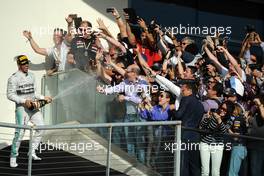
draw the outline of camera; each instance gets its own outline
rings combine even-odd
[[[255,32],[256,30],[255,31],[255,26],[253,25],[246,25],[244,28],[247,33]]]
[[[127,15],[128,13],[129,18],[128,22],[132,24],[137,24],[137,22],[139,19],[139,18],[136,13],[135,9],[131,8],[124,8],[123,10]]]
[[[108,13],[112,13],[114,10],[114,8],[107,8],[106,11]]]
[[[217,109],[210,109],[210,112],[215,113],[219,113],[219,110]]]
[[[150,23],[148,27],[149,31],[151,32],[155,31],[153,30],[159,26],[159,24],[157,22],[156,18],[153,18]]]

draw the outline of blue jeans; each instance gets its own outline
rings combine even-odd
[[[245,146],[233,146],[232,148],[230,160],[229,172],[229,176],[238,176],[238,175],[242,161],[247,155],[247,150]]]
[[[123,142],[125,137],[124,135],[124,131],[123,127],[113,127],[112,134],[112,142],[116,145],[121,148],[123,148],[123,146],[124,142]],[[114,120],[115,123],[122,122],[124,121],[120,119],[117,120]]]
[[[130,127],[125,127],[125,134],[127,145],[127,150],[128,154],[132,156],[137,157],[140,162],[145,163],[145,141],[145,131],[146,131],[144,126],[137,126],[139,127],[132,126],[128,126]],[[140,120],[137,114],[126,114],[124,121],[127,122],[136,122],[140,121]]]

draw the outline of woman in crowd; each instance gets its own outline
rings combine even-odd
[[[208,176],[209,174],[210,168],[210,158],[212,162],[211,172],[212,176],[219,176],[220,174],[220,168],[223,154],[224,144],[224,140],[223,135],[219,134],[220,133],[226,133],[227,131],[226,125],[225,125],[221,119],[226,118],[231,116],[234,109],[234,105],[233,103],[229,101],[225,101],[220,105],[218,109],[211,109],[208,113],[202,120],[200,124],[200,128],[206,130],[208,130],[209,133],[208,133],[201,135],[200,151],[201,161],[201,175],[204,176]]]

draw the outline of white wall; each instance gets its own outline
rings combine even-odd
[[[92,22],[94,27],[98,26],[96,22],[96,18],[101,17],[107,26],[109,26],[109,30],[115,35],[118,33],[118,29],[112,16],[104,11],[108,7],[116,7],[121,13],[121,9],[128,6],[127,0],[25,0],[21,1],[15,0],[8,0],[1,4],[0,9],[0,24],[1,22],[0,37],[1,40],[0,45],[1,52],[0,71],[1,71],[0,78],[0,122],[5,122],[14,123],[15,121],[14,111],[15,107],[14,103],[6,99],[6,86],[8,77],[17,70],[16,62],[12,59],[19,54],[26,54],[34,64],[38,64],[44,62],[44,57],[36,54],[31,49],[30,45],[22,35],[22,31],[26,29],[34,32],[39,30],[48,28],[53,29],[56,27],[60,27],[66,29],[66,24],[65,17],[71,13],[76,13],[84,19]],[[50,47],[53,45],[52,40],[52,34],[42,34],[42,35],[34,33],[33,36],[35,40],[42,47]],[[36,74],[38,91],[40,92],[41,76],[46,73],[43,71],[32,71]],[[0,137],[4,130],[4,129],[0,127]]]

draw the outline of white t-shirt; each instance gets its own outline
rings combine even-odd
[[[66,60],[67,62],[67,56],[69,49],[69,47],[67,46],[65,41],[63,41],[59,49],[60,49],[60,51],[54,46],[50,48],[47,48],[46,50],[48,54],[48,56],[49,58],[54,60],[54,61],[58,60],[60,61],[58,69],[58,71],[64,71],[65,69],[65,67],[67,63]]]

